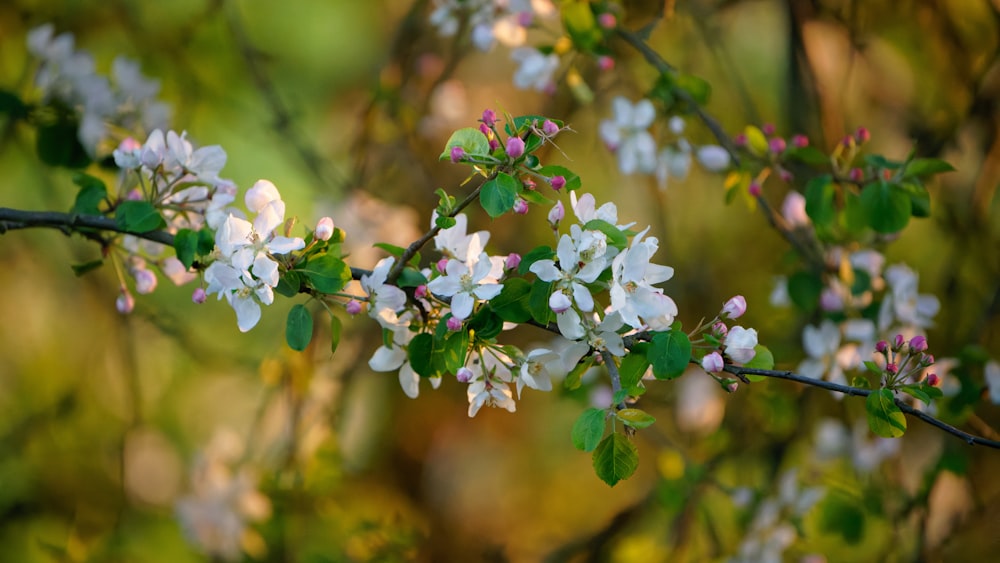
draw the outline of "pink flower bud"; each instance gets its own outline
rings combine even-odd
[[[566,181],[565,177],[561,176],[555,176],[550,179],[550,184],[553,189],[557,191],[562,189],[566,185]]]
[[[473,379],[474,374],[470,368],[464,366],[459,368],[456,374],[456,380],[462,383],[467,383]]]
[[[598,56],[597,62],[598,68],[602,71],[607,72],[612,71],[615,67],[615,61],[612,57],[608,56]]]
[[[334,223],[331,217],[325,216],[318,221],[315,233],[315,239],[326,241],[330,239],[334,230]]]
[[[450,154],[450,158],[452,163],[457,163],[462,161],[465,157],[465,153],[464,149],[460,146],[455,146],[451,147]]]
[[[862,182],[864,179],[864,173],[862,169],[855,167],[850,170],[849,175],[849,179],[853,182]]]
[[[875,347],[876,351],[882,354],[886,354],[888,350],[888,344],[885,340],[880,340]]]
[[[733,381],[726,386],[726,388],[729,393],[733,393],[737,391],[739,387],[738,383],[734,381]]]
[[[797,134],[791,138],[792,145],[797,148],[806,148],[809,144],[809,139],[805,135]]]
[[[752,181],[749,186],[748,189],[749,194],[754,197],[760,197],[762,194],[762,188],[760,184],[756,181]]]
[[[480,132],[489,139],[493,136],[493,131],[484,123],[480,123],[479,128]]]
[[[203,304],[207,299],[207,294],[203,288],[197,287],[199,288],[195,288],[192,294],[192,302],[196,304]]]
[[[534,14],[530,11],[522,11],[517,14],[517,22],[519,26],[524,27],[529,27],[533,24]]]
[[[448,262],[448,258],[441,258],[436,264],[436,268],[438,272],[444,274],[446,271],[446,267]]]
[[[462,320],[452,316],[446,321],[446,325],[449,331],[457,331],[461,329],[463,325],[463,321]]]
[[[930,373],[926,379],[927,384],[936,387],[940,384],[941,381],[939,376],[935,373]]]
[[[607,30],[610,30],[615,28],[617,24],[617,19],[613,14],[605,12],[600,14],[597,19],[600,27]]]
[[[719,338],[724,338],[728,333],[728,328],[725,324],[720,321],[715,323],[712,327],[712,334]]]
[[[934,364],[935,362],[934,356],[930,354],[921,354],[920,361],[920,366],[926,367]]]
[[[529,207],[527,201],[521,198],[517,198],[513,205],[513,210],[515,214],[523,215],[528,213]]]
[[[142,295],[148,294],[154,291],[157,286],[157,278],[155,274],[149,270],[143,268],[134,270],[132,273],[136,283],[136,292]]]
[[[552,311],[558,314],[566,311],[570,309],[572,305],[571,298],[561,291],[556,291],[549,297],[549,305]]]
[[[722,371],[724,367],[724,361],[721,355],[716,351],[715,351],[703,357],[701,364],[702,368],[707,372],[712,373],[718,373]]]
[[[489,139],[489,147],[491,152],[496,150],[498,149],[500,145],[498,140],[494,137]]]
[[[361,303],[355,300],[351,300],[345,305],[345,309],[347,313],[353,316],[361,312],[362,308]]]
[[[505,268],[509,270],[513,270],[517,269],[520,264],[522,259],[521,255],[514,253],[510,253],[507,257],[505,261]]]
[[[488,127],[492,127],[495,125],[497,116],[494,110],[490,109],[484,109],[481,119],[484,125]]]
[[[761,126],[761,130],[765,135],[770,136],[774,134],[776,130],[775,124],[770,123],[766,123]]]
[[[888,363],[885,368],[888,373],[892,375],[896,375],[898,372],[898,368],[897,364],[893,363]]]
[[[133,188],[126,193],[125,199],[129,201],[138,201],[143,199],[143,195],[142,191],[138,188]]]
[[[905,341],[903,335],[901,334],[897,334],[894,339],[894,345],[893,350],[897,350],[901,349]]]
[[[550,120],[545,120],[542,127],[542,130],[544,134],[550,137],[554,136],[560,132],[559,126]]]
[[[780,154],[785,151],[786,147],[786,142],[783,138],[779,137],[775,137],[770,139],[768,143],[769,151],[773,154]]]
[[[418,299],[426,297],[428,293],[427,284],[421,284],[416,287],[414,291],[414,297]]]
[[[738,147],[746,147],[748,143],[748,139],[744,133],[738,133],[733,139],[733,143]]]
[[[525,150],[525,143],[520,137],[512,136],[507,139],[505,147],[507,155],[511,158],[517,159],[523,155]]]
[[[858,144],[863,144],[869,141],[871,136],[869,130],[864,127],[859,127],[855,132],[854,137]]]
[[[790,183],[794,178],[793,173],[786,169],[783,168],[779,170],[779,179],[786,183]]]
[[[133,311],[135,303],[134,299],[130,292],[123,286],[119,295],[116,300],[116,308],[120,314],[128,314]]]
[[[851,147],[854,143],[854,137],[849,135],[847,136],[846,136],[842,139],[841,144],[846,148],[847,148]]]
[[[925,337],[920,335],[916,335],[909,342],[909,346],[911,351],[917,353],[925,351],[928,347],[927,341]]]
[[[565,213],[563,203],[559,200],[553,207],[550,211],[548,215],[548,221],[555,229],[564,217]]]
[[[522,179],[522,185],[523,185],[525,189],[534,190],[536,187],[536,183],[530,178],[526,177]]]
[[[747,311],[747,303],[745,297],[741,295],[736,295],[725,302],[720,316],[732,319],[736,319],[742,316]]]

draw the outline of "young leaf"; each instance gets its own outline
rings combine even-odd
[[[836,190],[830,175],[824,175],[812,179],[807,184],[805,189],[806,213],[817,227],[827,227],[832,225],[836,215],[835,198]]]
[[[610,486],[614,486],[621,480],[630,477],[636,470],[638,463],[638,454],[635,445],[623,435],[618,433],[611,433],[600,442],[593,453],[593,466],[598,477]]]
[[[552,311],[548,303],[552,290],[552,282],[545,282],[537,279],[533,284],[529,296],[529,309],[534,320],[539,324],[546,325],[554,319],[555,315]]]
[[[772,352],[765,346],[759,344],[755,346],[755,354],[752,360],[745,364],[744,367],[758,369],[770,370],[774,368],[774,358]],[[747,374],[746,377],[753,382],[757,382],[765,380],[766,376]]]
[[[906,422],[905,417],[896,404],[891,389],[880,389],[871,393],[866,400],[866,410],[870,428],[876,435],[887,438],[895,438],[903,435],[906,429]]]
[[[331,345],[330,350],[331,354],[335,354],[340,342],[343,324],[341,320],[335,315],[331,315]]]
[[[311,259],[295,271],[300,272],[307,277],[311,286],[322,293],[334,293],[340,291],[351,279],[351,270],[341,259],[328,254]]]
[[[861,194],[861,203],[867,217],[868,224],[877,232],[885,234],[898,232],[906,226],[912,213],[912,204],[909,195],[897,186],[884,181],[880,181],[867,186]]]
[[[174,240],[174,247],[178,260],[187,268],[191,267],[197,254],[198,244],[198,233],[189,229],[180,229],[176,234]]]
[[[398,246],[387,243],[376,243],[371,246],[379,248],[385,251],[391,255],[396,257],[400,257],[406,250],[402,247]]]
[[[72,181],[81,188],[77,194],[71,213],[85,215],[101,215],[99,204],[107,198],[107,191],[104,182],[98,178],[82,173],[75,173]]]
[[[306,349],[311,340],[313,332],[313,321],[312,316],[304,305],[300,304],[296,304],[290,310],[287,318],[286,329],[286,340],[290,348],[300,352]]]
[[[115,217],[117,226],[125,231],[133,233],[144,233],[164,227],[166,223],[158,211],[151,203],[144,201],[129,201],[120,202],[116,210]]]
[[[274,289],[275,292],[286,297],[295,297],[299,292],[302,283],[302,279],[298,272],[293,270],[294,271],[288,271],[280,276],[278,284]]]
[[[692,347],[689,339],[686,334],[679,330],[671,330],[669,331],[656,333],[647,354],[653,368],[653,374],[658,379],[673,379],[683,374],[690,360]]]
[[[575,423],[571,432],[571,436],[574,446],[578,449],[587,452],[593,451],[597,446],[603,436],[606,426],[606,413],[605,409],[587,408],[580,416]]]
[[[616,247],[621,250],[625,248],[628,244],[627,236],[616,226],[600,219],[594,219],[584,224],[584,230],[598,230],[604,233],[607,238],[607,245]]]
[[[423,377],[429,377],[434,375],[433,362],[432,362],[434,338],[430,333],[421,333],[414,336],[408,345],[407,354],[412,369],[419,375]]]
[[[625,389],[631,389],[637,385],[646,371],[650,367],[650,362],[645,352],[649,345],[640,346],[636,344],[623,359],[619,371],[622,387]]]
[[[451,158],[451,149],[456,146],[461,147],[467,155],[486,156],[490,154],[489,141],[481,131],[475,128],[468,127],[457,130],[453,133],[449,139],[443,152],[439,157],[439,160],[447,160]]]
[[[634,428],[645,428],[655,423],[655,418],[644,411],[636,408],[626,408],[617,411],[616,415],[618,419],[622,420],[625,424]]]
[[[483,184],[479,196],[480,202],[484,210],[489,214],[491,218],[495,218],[509,211],[513,206],[517,196],[519,184],[514,178],[505,173],[498,173],[497,177]]]
[[[927,405],[931,403],[932,398],[917,385],[901,385],[899,390],[921,401]]]
[[[906,164],[905,176],[912,177],[922,177],[945,172],[950,172],[956,170],[953,166],[944,160],[929,158],[924,159],[915,159]]]
[[[443,371],[450,373],[457,373],[459,369],[465,365],[466,357],[469,344],[469,332],[466,330],[459,330],[452,333],[445,338],[441,351]]]

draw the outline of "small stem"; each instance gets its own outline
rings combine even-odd
[[[617,364],[615,364],[614,357],[611,353],[606,350],[601,350],[601,356],[609,373],[612,384],[612,390],[614,395],[617,395],[622,389],[620,375]],[[624,400],[617,405],[618,410],[626,407]]]

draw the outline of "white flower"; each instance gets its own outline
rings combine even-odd
[[[626,98],[619,96],[612,101],[613,118],[601,122],[599,128],[601,137],[609,149],[617,153],[620,171],[624,174],[631,174],[635,172],[650,173],[655,171],[657,164],[655,142],[648,129],[655,119],[656,113],[652,103],[647,99],[643,99],[633,105]]]
[[[528,47],[519,47],[511,51],[511,58],[519,64],[513,78],[514,86],[520,89],[533,89],[539,91],[544,91],[550,88],[553,83],[552,77],[559,65],[559,57],[554,53],[547,55],[534,48]]]
[[[446,267],[446,275],[436,278],[428,283],[428,289],[434,293],[446,297],[451,297],[451,309],[454,317],[464,321],[471,313],[477,299],[488,300],[499,294],[503,287],[490,274],[493,269],[493,263],[485,253],[481,253],[478,259],[467,264],[454,259],[448,261]]]
[[[389,372],[398,371],[398,378],[402,389],[407,396],[416,399],[419,395],[419,385],[421,378],[412,368],[408,360],[407,347],[415,333],[409,329],[409,325],[412,320],[412,314],[408,312],[401,316],[398,323],[394,326],[388,327],[393,333],[392,341],[388,346],[384,344],[377,349],[369,360],[369,367],[375,372]],[[441,376],[429,378],[433,389],[437,389],[441,382]]]
[[[730,164],[730,154],[725,148],[715,145],[705,145],[698,148],[696,152],[696,157],[700,165],[710,172],[721,172],[727,169]]]
[[[682,181],[686,178],[690,170],[692,159],[690,148],[686,141],[683,140],[678,143],[679,147],[677,148],[670,146],[663,149],[657,157],[655,173],[660,189],[666,189],[669,178],[673,178]]]
[[[491,236],[488,231],[480,231],[467,235],[467,216],[460,213],[454,217],[456,223],[452,227],[440,230],[435,237],[435,248],[447,257],[456,259],[465,262],[476,259],[484,250]],[[432,227],[434,226],[437,216],[436,211],[432,218]]]
[[[470,404],[468,413],[469,417],[474,417],[483,405],[502,408],[510,412],[515,412],[516,408],[512,393],[508,384],[511,380],[510,361],[508,357],[502,354],[490,351],[473,360],[472,370],[474,374],[474,378],[467,389],[467,396]]]
[[[525,386],[542,391],[551,391],[552,385],[550,369],[561,367],[561,359],[559,354],[544,348],[534,350],[528,354],[525,360],[521,365],[517,382],[517,394],[520,399],[522,390]]]
[[[635,236],[630,247],[616,256],[612,262],[611,305],[609,312],[618,312],[626,324],[634,328],[642,328],[643,322],[639,319],[656,319],[659,326],[671,324],[678,311],[674,301],[663,294],[662,290],[651,285],[671,279],[674,270],[670,267],[649,263],[658,248],[658,240],[652,237],[642,241],[648,228]]]
[[[378,262],[370,275],[363,275],[360,281],[362,287],[369,297],[370,306],[368,312],[370,316],[378,321],[383,327],[392,329],[402,322],[396,315],[406,305],[406,294],[402,289],[385,283],[395,261],[394,257],[383,258]]]
[[[878,323],[879,330],[885,333],[893,324],[894,320],[908,328],[915,330],[926,329],[933,325],[932,319],[940,309],[940,303],[936,296],[928,294],[918,294],[918,276],[913,270],[903,264],[896,264],[888,268],[884,275],[885,280],[889,287],[879,312]]]
[[[754,349],[758,342],[757,337],[757,333],[755,329],[746,329],[741,326],[734,326],[729,330],[725,340],[725,354],[736,363],[744,364],[752,360],[756,353]]]

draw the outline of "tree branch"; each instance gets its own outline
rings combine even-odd
[[[873,390],[853,387],[807,377],[788,371],[765,370],[728,365],[723,370],[745,380],[745,375],[754,375],[787,380],[853,396],[862,396],[866,397],[874,392]],[[895,398],[895,404],[905,413],[962,439],[970,445],[980,445],[1000,450],[1000,442],[973,435],[948,424]]]

